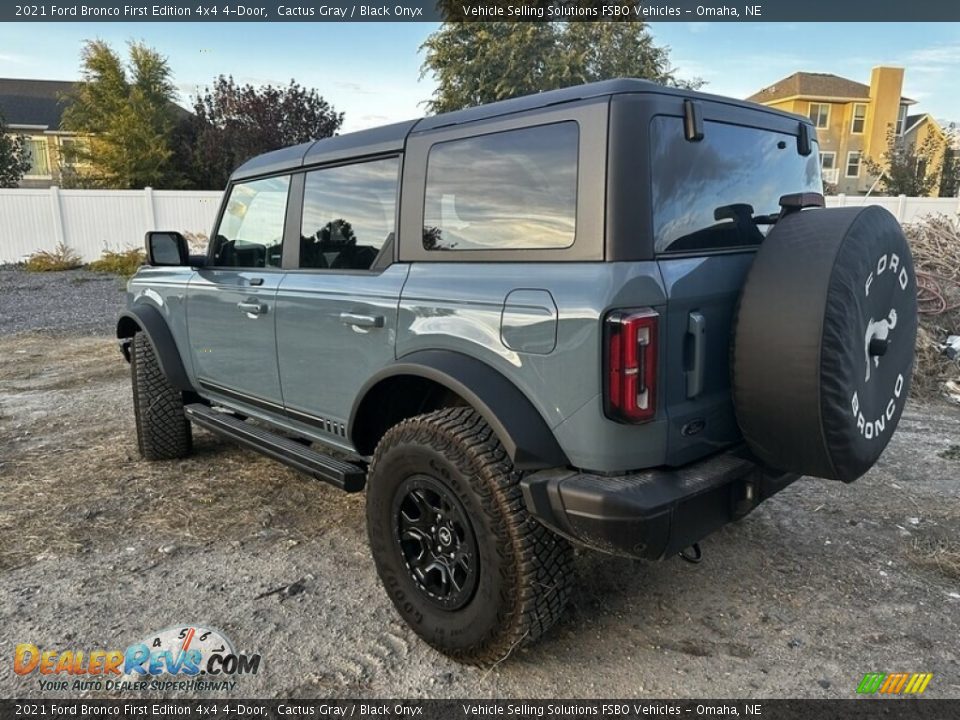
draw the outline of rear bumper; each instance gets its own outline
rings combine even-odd
[[[626,475],[607,476],[567,469],[552,469],[529,474],[520,481],[527,509],[544,525],[576,542],[604,552],[638,558],[657,559],[669,556],[698,541],[730,521],[744,516],[760,503],[797,479],[796,474],[776,474],[763,469],[742,450],[734,450],[679,468],[656,468]]]

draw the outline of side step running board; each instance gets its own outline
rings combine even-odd
[[[364,488],[366,471],[359,466],[322,454],[296,441],[250,424],[225,413],[218,412],[200,403],[185,406],[185,415],[189,421],[210,431],[225,437],[315,478],[329,483],[347,492],[358,492]]]

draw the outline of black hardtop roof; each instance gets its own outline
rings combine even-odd
[[[629,93],[651,93],[717,102],[744,107],[783,117],[810,122],[805,118],[747,101],[680,88],[667,87],[647,80],[621,78],[543,92],[456,111],[340,135],[266,153],[248,160],[234,172],[232,179],[236,180],[290,170],[305,166],[402,151],[407,137],[412,133],[424,132],[440,128],[529,111],[575,101]]]

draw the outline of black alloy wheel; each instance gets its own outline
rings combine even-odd
[[[470,601],[476,588],[479,571],[479,555],[475,533],[461,503],[438,479],[418,473],[406,479],[397,491],[395,502],[393,531],[407,567],[416,586],[438,607],[448,610],[456,610]]]

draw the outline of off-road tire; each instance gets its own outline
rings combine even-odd
[[[491,427],[470,407],[454,407],[411,418],[391,428],[378,443],[369,471],[367,489],[367,527],[374,561],[387,593],[404,620],[432,647],[461,662],[484,666],[502,659],[518,646],[537,640],[560,618],[568,599],[572,573],[572,549],[568,542],[541,526],[526,510],[518,483],[520,476]],[[472,526],[480,559],[473,596],[457,609],[443,609],[419,587],[405,559],[395,526],[398,498],[411,478],[428,476],[452,492]]]
[[[136,423],[138,446],[141,455],[148,460],[166,460],[186,457],[192,451],[192,435],[190,425],[184,414],[182,393],[170,384],[160,369],[154,349],[144,333],[140,332],[135,335],[131,344],[131,370],[134,412]]]

